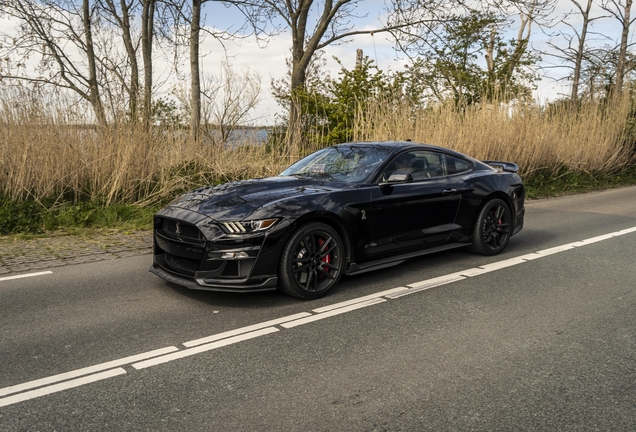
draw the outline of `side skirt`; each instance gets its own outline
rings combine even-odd
[[[359,265],[355,263],[351,263],[348,270],[343,273],[347,275],[352,275],[364,273],[398,265],[407,260],[415,257],[467,246],[471,243],[451,243],[422,250],[399,255],[389,257],[378,260],[363,263]]]

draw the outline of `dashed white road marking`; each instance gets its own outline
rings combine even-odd
[[[252,325],[229,331],[206,337],[183,343],[184,347],[192,347],[226,338],[244,333],[245,333],[283,323],[287,321],[291,321],[311,315],[312,314],[306,312],[296,314],[272,320],[267,321]]]
[[[399,287],[384,291],[383,291],[369,295],[360,297],[346,301],[326,306],[319,308],[313,310],[314,313],[322,313],[341,308],[351,305],[380,297],[386,296],[393,293],[408,289],[404,287]]]
[[[344,307],[336,309],[333,309],[329,311],[314,315],[294,321],[288,322],[280,325],[285,328],[290,328],[305,324],[337,315],[348,312],[365,307],[387,301],[383,298],[375,298],[366,301],[360,302]]]
[[[106,371],[64,382],[37,389],[0,399],[0,407],[9,405],[42,396],[58,392],[64,390],[80,386],[127,373],[123,368],[117,368]]]
[[[178,351],[177,347],[172,346],[127,357],[72,371],[36,380],[13,386],[0,389],[0,396],[3,396],[62,381],[102,371],[157,356],[163,355],[171,352]]]
[[[0,399],[0,407],[5,406],[127,373],[121,366],[131,364],[134,369],[142,369],[179,359],[280,331],[276,326],[288,329],[366,307],[381,303],[435,287],[459,281],[577,248],[630,233],[636,232],[636,226],[615,232],[543,250],[434,278],[411,283],[404,287],[398,287],[369,295],[314,309],[310,312],[303,312],[247,326],[183,343],[186,348],[181,350],[176,347],[168,347],[44,378],[0,389],[0,396],[11,395]],[[0,281],[52,273],[50,271],[2,278]]]
[[[30,273],[17,275],[2,277],[0,277],[0,282],[3,281],[13,280],[18,279],[40,276],[54,273],[51,271],[44,271],[42,272]]]
[[[279,329],[272,327],[268,327],[263,329],[252,332],[239,335],[207,344],[201,345],[148,360],[141,362],[131,365],[136,369],[142,369],[171,361],[211,350],[239,342],[268,334],[279,331]]]

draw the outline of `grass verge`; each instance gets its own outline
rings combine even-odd
[[[612,174],[602,173],[594,173],[578,172],[570,170],[564,167],[559,170],[556,175],[549,171],[540,171],[534,175],[525,182],[526,190],[526,197],[529,199],[534,199],[589,192],[611,188],[625,186],[636,185],[636,165]]]
[[[115,204],[106,206],[99,202],[88,201],[75,204],[67,203],[63,204],[32,200],[14,201],[7,198],[0,198],[0,235],[18,235],[22,237],[46,236],[70,234],[86,236],[94,232],[102,232],[106,230],[114,230],[118,232],[126,232],[142,230],[150,230],[152,226],[152,215],[161,207],[158,205],[145,207],[129,204]]]

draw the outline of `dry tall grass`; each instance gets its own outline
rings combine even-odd
[[[459,112],[450,105],[415,112],[405,104],[382,103],[374,105],[357,116],[356,134],[355,139],[377,141],[410,139],[414,141],[434,144],[453,149],[481,160],[493,160],[512,161],[518,164],[523,175],[527,176],[541,169],[548,169],[556,173],[564,166],[573,171],[610,173],[622,168],[632,160],[631,149],[626,144],[631,104],[630,99],[626,98],[609,106],[599,103],[587,103],[575,114],[564,108],[547,111],[535,106],[514,106],[496,105],[467,107],[464,112]]]
[[[14,95],[6,95],[0,102],[0,194],[16,200],[28,198],[56,198],[61,202],[89,198],[107,203],[120,202],[150,204],[172,197],[180,191],[206,184],[243,178],[274,175],[299,157],[297,153],[255,144],[233,148],[219,147],[205,141],[191,142],[185,130],[155,128],[151,134],[141,128],[121,124],[106,128],[80,127],[82,115],[73,105],[44,105],[41,101],[29,100],[15,101]],[[573,170],[609,172],[630,162],[630,150],[623,145],[631,103],[627,100],[611,107],[589,104],[576,113],[560,112],[548,114],[536,108],[521,107],[513,108],[488,107],[470,108],[463,114],[444,106],[414,114],[409,107],[392,104],[379,104],[360,115],[355,128],[357,140],[397,140],[408,139],[449,147],[481,159],[497,159],[517,162],[526,176],[542,168],[557,170],[564,165]]]
[[[187,130],[155,128],[147,133],[142,127],[122,124],[106,128],[81,126],[82,114],[74,115],[68,106],[43,107],[38,101],[19,102],[7,99],[0,101],[0,194],[16,200],[31,198],[38,200],[45,198],[58,198],[59,202],[86,199],[100,200],[107,204],[118,202],[147,204],[160,201],[197,185],[253,176],[275,175],[291,162],[291,157],[265,151],[263,146],[244,146],[234,149],[216,146],[208,142],[191,142]]]

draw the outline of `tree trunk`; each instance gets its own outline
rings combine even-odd
[[[122,13],[122,23],[121,21],[123,40],[130,65],[130,74],[131,72],[129,91],[129,106],[131,120],[134,124],[137,120],[138,110],[139,84],[139,70],[137,60],[137,54],[132,40],[130,24],[130,7],[127,5],[125,0],[120,0],[120,2]]]
[[[581,70],[585,47],[586,36],[590,20],[590,12],[593,0],[588,0],[586,9],[584,11],[577,2],[574,2],[581,12],[583,20],[581,32],[577,51],[575,57],[575,61],[570,103],[571,110],[575,110],[578,105],[578,93]]]
[[[200,38],[201,0],[192,0],[192,18],[190,36],[190,58],[191,80],[191,102],[190,125],[190,135],[192,140],[196,141],[199,137],[201,114],[201,96],[200,75],[199,56]]]
[[[300,100],[297,93],[303,89],[306,77],[306,69],[307,65],[302,62],[302,48],[295,47],[292,59],[291,90],[291,96],[287,135],[287,146],[290,151],[297,151],[305,147],[302,141],[302,108]]]
[[[142,51],[144,66],[144,123],[146,127],[150,126],[152,95],[153,72],[152,65],[152,47],[154,31],[154,18],[155,0],[143,0],[141,37]]]
[[[615,84],[613,90],[614,96],[618,96],[622,94],[623,83],[625,74],[629,32],[632,0],[626,0],[626,1],[622,23],[622,32],[617,67]]]
[[[94,111],[97,120],[100,125],[105,126],[107,123],[101,99],[97,77],[97,73],[96,60],[92,36],[92,19],[90,9],[89,0],[83,0],[82,7],[83,23],[86,42],[86,47],[87,61],[89,72],[89,99]]]

